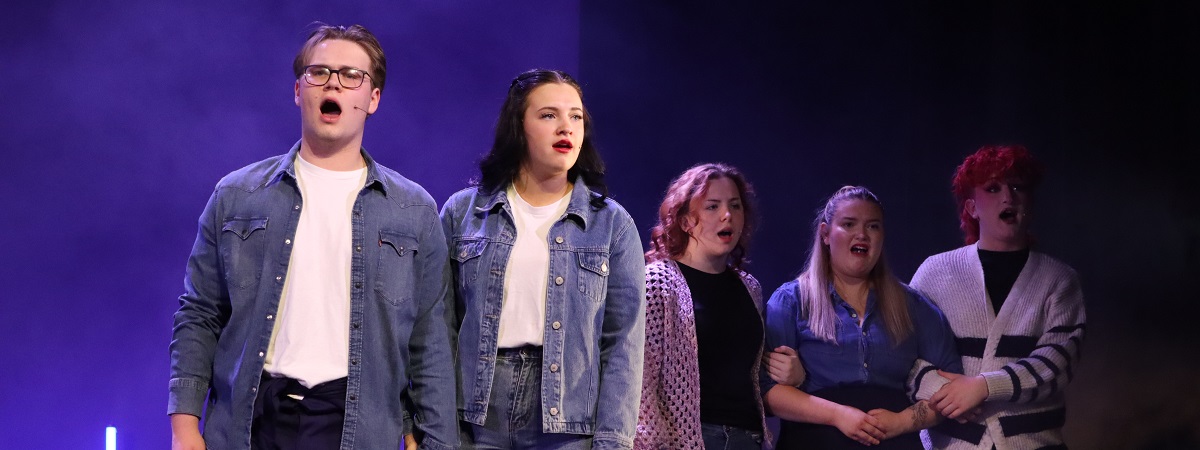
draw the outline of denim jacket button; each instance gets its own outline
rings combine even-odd
[[[558,414],[558,410],[556,407],[552,407],[549,411],[552,416],[556,416]]]
[[[565,282],[564,281],[563,277],[559,276],[554,279],[556,285],[561,285]]]
[[[273,320],[274,316],[270,314],[269,313],[266,317],[267,320]]]
[[[264,357],[265,355],[265,353],[263,352],[259,352],[258,355],[260,357]]]
[[[282,277],[280,276],[276,276],[275,279],[277,281],[282,281]]]
[[[603,273],[607,273],[608,271],[608,267],[606,263],[602,263],[601,266],[601,272]]]
[[[561,323],[558,321],[554,321],[552,324],[552,328],[556,330],[560,329],[561,327]]]
[[[290,244],[293,242],[289,239],[285,239],[285,244],[291,245]]]
[[[559,244],[561,244],[564,242],[564,238],[560,236],[558,236],[555,238],[555,242]]]
[[[557,372],[559,367],[558,364],[554,363],[550,365],[550,371],[553,372]]]

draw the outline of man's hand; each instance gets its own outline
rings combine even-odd
[[[885,439],[887,434],[883,428],[883,424],[876,418],[855,408],[847,406],[841,406],[837,411],[833,419],[833,425],[847,437],[864,445],[877,445],[881,439]]]
[[[959,374],[950,373],[938,370],[939,374],[950,381],[931,397],[929,402],[937,412],[948,418],[962,422],[976,415],[981,404],[989,396],[986,381],[982,376],[966,376]]]
[[[418,446],[416,440],[412,434],[406,434],[404,436],[405,450],[417,450]]]
[[[170,415],[170,419],[172,431],[172,439],[171,450],[204,450],[206,447],[204,440],[199,430],[199,418],[188,414],[177,413]]]
[[[776,348],[771,352],[764,355],[763,359],[764,363],[767,366],[768,376],[777,383],[792,386],[798,386],[804,381],[806,374],[795,350],[786,346],[781,346]]]

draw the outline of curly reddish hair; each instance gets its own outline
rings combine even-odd
[[[706,194],[710,181],[722,178],[730,179],[738,189],[745,218],[742,233],[730,256],[730,265],[737,270],[749,261],[746,258],[749,242],[756,225],[756,206],[754,190],[744,176],[737,168],[721,163],[706,163],[693,166],[681,174],[670,183],[659,209],[659,221],[651,230],[650,249],[644,254],[648,262],[667,259],[676,259],[682,256],[687,248],[690,237],[683,228],[687,216],[693,212],[694,205]]]
[[[969,245],[979,241],[979,224],[977,219],[971,217],[966,208],[965,202],[973,197],[974,189],[992,180],[1018,180],[1027,186],[1031,193],[1041,183],[1043,167],[1023,145],[988,145],[981,148],[971,155],[957,168],[952,181],[952,187],[960,217],[960,227],[964,234],[965,243]]]

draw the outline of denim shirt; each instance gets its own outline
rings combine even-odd
[[[803,391],[811,393],[827,388],[854,385],[870,385],[905,391],[910,372],[919,357],[947,371],[961,373],[962,369],[953,334],[945,317],[932,303],[914,290],[906,288],[909,311],[914,332],[897,346],[893,343],[876,308],[877,297],[874,289],[869,293],[861,328],[854,308],[839,297],[831,284],[830,291],[837,318],[837,343],[826,342],[814,335],[802,310],[797,279],[784,284],[773,293],[766,308],[766,349],[784,345],[797,349],[808,377],[800,387]],[[762,376],[763,393],[778,383]]]
[[[402,417],[411,413],[417,427],[426,433],[421,448],[455,448],[458,444],[450,337],[443,314],[443,303],[449,285],[445,242],[432,198],[419,186],[373,161],[363,150],[367,168],[366,184],[358,194],[351,213],[353,249],[351,273],[348,379],[341,449],[399,448],[402,444]],[[288,267],[294,237],[303,204],[293,165],[300,146],[298,141],[287,154],[261,161],[229,174],[218,183],[199,220],[199,232],[188,261],[180,310],[175,313],[172,339],[168,413],[205,414],[204,435],[208,448],[249,448],[253,408]],[[415,411],[406,411],[408,403],[416,405]]]
[[[620,205],[608,198],[599,210],[588,204],[593,195],[580,178],[575,182],[565,214],[552,224],[548,237],[550,257],[544,331],[541,404],[543,433],[593,434],[593,448],[632,448],[640,399],[643,362],[645,299],[644,260],[638,232],[632,218]],[[505,272],[516,235],[512,212],[504,188],[490,194],[470,187],[453,195],[442,208],[441,218],[449,244],[458,327],[459,407],[463,420],[480,425],[484,423],[493,381]]]

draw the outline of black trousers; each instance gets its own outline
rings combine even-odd
[[[879,445],[867,447],[845,436],[837,428],[832,426],[781,421],[780,439],[777,445],[777,450],[820,449],[824,450],[869,448],[873,450],[924,450],[917,433],[910,433],[882,441]],[[871,386],[847,386],[825,389],[811,394],[840,404],[857,408],[865,412],[878,408],[884,408],[894,412],[899,412],[911,405],[903,391]]]
[[[331,381],[307,388],[294,379],[286,378],[274,378],[264,373],[256,396],[251,434],[252,450],[337,450],[340,446],[345,414],[346,378]]]

